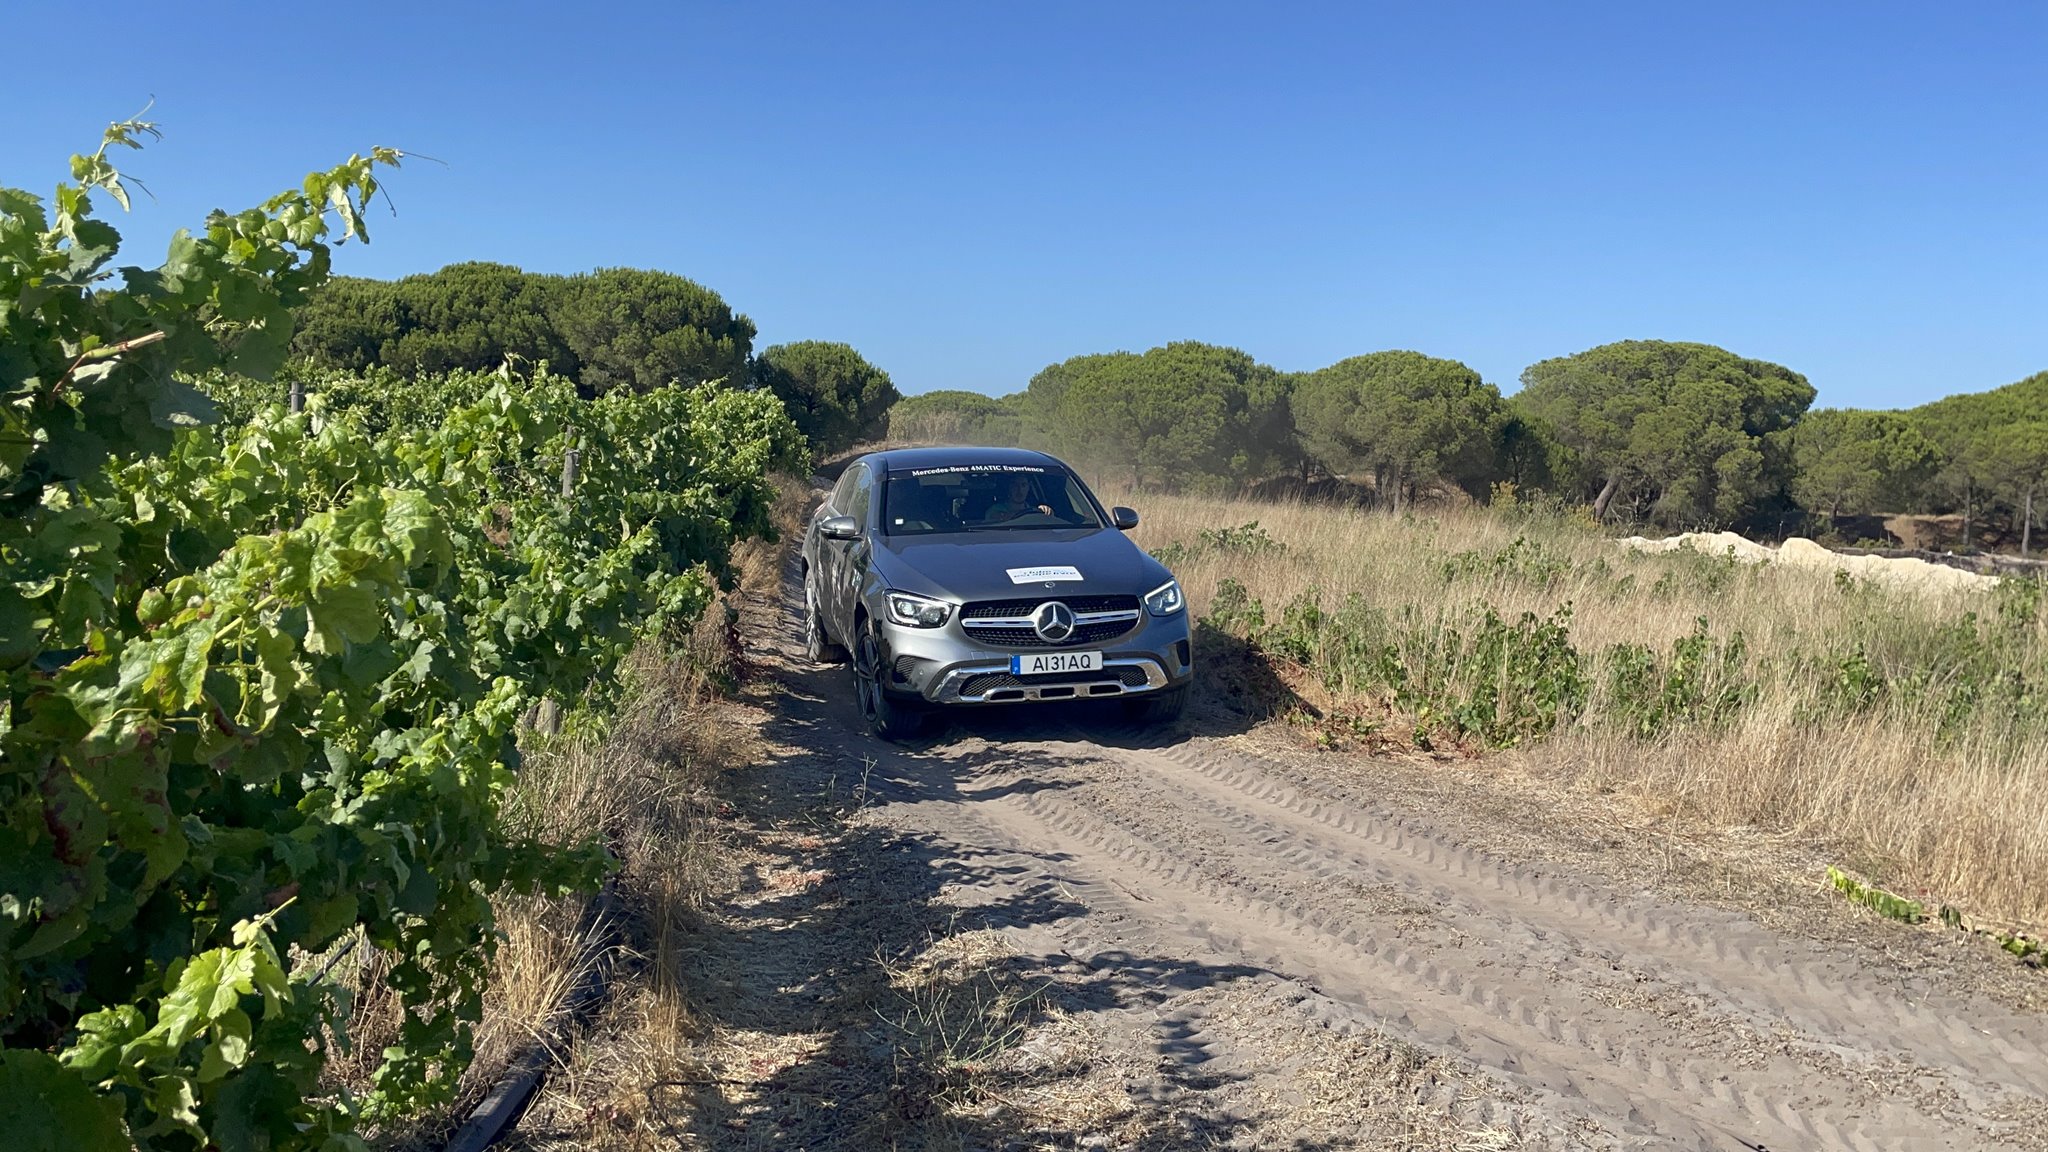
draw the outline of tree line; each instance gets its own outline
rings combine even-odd
[[[753,350],[756,326],[714,291],[685,277],[652,269],[608,268],[570,276],[533,273],[505,264],[471,262],[392,281],[337,277],[311,292],[298,311],[291,349],[304,363],[361,374],[392,373],[408,378],[493,370],[509,362],[546,366],[554,374],[574,381],[586,399],[624,388],[642,392],[673,383],[717,383],[777,395],[817,453],[826,454],[879,435],[899,393],[887,375],[844,342],[804,341]]]
[[[1018,444],[1045,448],[1140,487],[1222,492],[1242,490],[1277,477],[1346,479],[1391,508],[1402,509],[1420,493],[1458,488],[1482,501],[1500,492],[1539,493],[1588,507],[1603,520],[1667,527],[1822,531],[1850,517],[1902,513],[1962,514],[1961,539],[2030,547],[2035,506],[2048,487],[2048,372],[1990,392],[1954,396],[1909,411],[1810,410],[1816,391],[1799,372],[1702,343],[1624,340],[1530,365],[1509,396],[1461,362],[1408,351],[1375,352],[1305,373],[1282,373],[1235,349],[1185,341],[1139,353],[1084,354],[1047,367],[1010,396],[943,390],[904,398],[889,413],[892,440]]]
[[[1605,521],[1665,527],[1819,532],[1879,513],[1960,515],[1959,541],[2031,548],[2035,510],[2048,486],[2048,374],[1902,411],[1811,408],[1816,391],[1796,370],[1701,343],[1626,340],[1531,364],[1510,396],[1460,361],[1400,350],[1359,355],[1311,372],[1283,373],[1237,349],[1196,342],[1073,357],[1040,370],[1021,391],[1001,397],[951,389],[902,398],[886,373],[843,342],[805,341],[754,350],[755,324],[708,288],[673,273],[620,267],[567,276],[531,273],[503,264],[467,263],[393,281],[337,278],[308,296],[291,347],[304,361],[363,373],[432,374],[493,369],[508,361],[544,362],[590,397],[621,388],[712,382],[778,396],[819,457],[871,439],[1019,444],[1045,448],[1141,488],[1230,492],[1288,477],[1305,484],[1338,477],[1396,510],[1422,494],[1456,488],[1484,501],[1503,486],[1586,506]]]

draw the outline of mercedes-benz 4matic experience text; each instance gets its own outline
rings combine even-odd
[[[1171,572],[1124,536],[1139,520],[1129,508],[1106,509],[1071,470],[1051,456],[1019,449],[925,448],[869,453],[850,464],[811,519],[802,545],[807,649],[813,661],[849,660],[861,714],[878,733],[892,738],[913,733],[933,707],[1105,698],[1125,700],[1144,720],[1169,721],[1182,712],[1193,673],[1193,654],[1184,597]]]

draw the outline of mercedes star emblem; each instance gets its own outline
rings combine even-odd
[[[1034,630],[1039,637],[1049,643],[1059,643],[1072,635],[1075,627],[1075,618],[1071,609],[1062,602],[1051,601],[1041,605],[1032,616]]]

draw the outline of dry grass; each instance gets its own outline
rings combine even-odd
[[[887,1006],[876,1010],[896,1059],[894,1080],[901,1110],[923,1113],[928,1110],[965,1116],[1002,1101],[994,1086],[997,1065],[1024,1037],[1034,1023],[1041,988],[1030,987],[1002,967],[1010,952],[999,933],[984,930],[932,937],[930,944],[906,963],[877,958],[892,990]]]
[[[1690,554],[1651,556],[1623,552],[1580,520],[1467,508],[1406,516],[1328,505],[1149,495],[1125,498],[1146,513],[1136,538],[1147,549],[1197,541],[1202,531],[1256,521],[1280,549],[1198,549],[1175,562],[1196,614],[1205,613],[1225,578],[1240,581],[1274,618],[1283,604],[1303,596],[1330,610],[1355,594],[1372,607],[1428,628],[1467,624],[1484,605],[1511,619],[1526,611],[1546,618],[1568,602],[1571,645],[1589,658],[1591,699],[1576,720],[1544,739],[1507,753],[1533,771],[1628,795],[1650,813],[1792,832],[1834,847],[1845,859],[1909,891],[1930,893],[1983,914],[2039,925],[2048,910],[2048,735],[2039,723],[1984,703],[1959,724],[1951,711],[1987,685],[1935,682],[1846,713],[1830,704],[1841,696],[1842,660],[1859,651],[1901,683],[1916,670],[1950,668],[1943,656],[1972,628],[1996,628],[2000,647],[1976,660],[2002,676],[2048,673],[2048,612],[2016,613],[1996,593],[1890,590],[1796,569],[1738,567]],[[1645,740],[1613,723],[1603,660],[1613,645],[1636,644],[1665,654],[1702,616],[1717,641],[1743,635],[1737,678],[1753,683],[1754,696],[1723,724],[1681,725]],[[1340,684],[1306,683],[1334,704],[1387,709]],[[1495,563],[1520,537],[1525,543],[1504,563]]]

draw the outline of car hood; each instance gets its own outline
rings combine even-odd
[[[1068,595],[1145,594],[1172,578],[1164,566],[1138,548],[1118,530],[1098,529],[957,533],[879,537],[874,559],[878,574],[897,589],[961,601]],[[1081,580],[1014,580],[1008,570],[1062,566],[1078,570]]]

